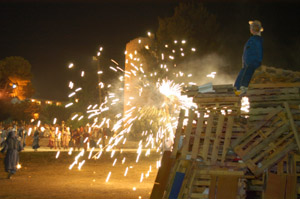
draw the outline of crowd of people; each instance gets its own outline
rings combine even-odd
[[[26,147],[32,147],[36,152],[40,146],[40,138],[48,139],[48,145],[44,146],[51,149],[55,149],[59,150],[63,149],[67,149],[70,147],[80,150],[82,148],[86,149],[94,147],[105,146],[105,142],[109,137],[113,136],[109,128],[92,128],[88,126],[77,128],[72,129],[64,124],[64,122],[60,125],[57,124],[53,125],[46,125],[40,126],[39,124],[33,125],[19,124],[15,122],[9,124],[0,124],[0,148],[2,148],[1,152],[6,154],[4,160],[5,170],[8,174],[8,179],[10,179],[12,175],[16,173],[19,160],[19,152],[24,149],[26,145],[31,144]]]
[[[20,142],[23,148],[30,145],[36,151],[40,146],[40,142],[41,138],[48,138],[48,143],[49,144],[45,145],[51,149],[56,149],[58,150],[63,149],[67,149],[70,147],[80,150],[82,148],[86,149],[89,147],[98,147],[100,143],[104,148],[105,142],[109,137],[113,136],[109,128],[92,128],[88,126],[81,127],[72,129],[66,125],[62,122],[61,126],[57,124],[53,125],[46,124],[42,126],[36,125],[25,125],[27,124],[18,125],[17,123],[13,123],[6,125],[0,124],[0,145],[2,146],[8,136],[10,132],[15,132],[14,133]]]

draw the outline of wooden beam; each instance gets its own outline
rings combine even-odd
[[[184,111],[182,108],[180,111],[178,123],[175,135],[175,138],[172,151],[171,158],[175,158],[178,150],[178,147],[181,135],[183,125],[184,115]]]
[[[194,141],[192,149],[192,157],[191,157],[194,161],[197,158],[199,147],[200,142],[201,134],[203,130],[204,114],[204,112],[200,112],[200,117],[198,118],[196,132],[194,139]]]
[[[286,102],[284,102],[284,106],[286,110],[288,117],[290,125],[295,137],[298,148],[299,151],[300,149],[300,143],[299,136],[296,126],[295,126],[293,117],[291,113],[291,111],[289,107],[289,104]]]
[[[232,131],[233,127],[234,117],[231,115],[229,115],[227,121],[226,127],[225,138],[224,142],[222,155],[221,162],[224,163],[224,160],[225,162],[227,152],[230,145],[232,135]]]
[[[295,82],[297,83],[274,83],[258,84],[249,84],[249,88],[248,86],[249,90],[251,88],[277,88],[292,87],[300,87],[300,82]]]
[[[225,118],[223,114],[220,114],[218,120],[218,121],[215,138],[213,146],[211,159],[211,163],[214,164],[217,162],[219,150],[219,147],[221,139],[221,134],[223,129],[224,121]]]
[[[182,157],[187,158],[185,157],[189,149],[190,137],[192,129],[193,122],[195,115],[194,111],[191,109],[189,109],[189,115],[187,128],[185,133],[185,137],[183,142],[182,151],[181,150]]]

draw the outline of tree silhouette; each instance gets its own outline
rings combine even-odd
[[[167,44],[171,47],[177,44],[173,44],[175,40],[181,41],[182,40],[186,40],[189,46],[197,48],[196,55],[201,56],[209,53],[214,52],[219,48],[220,42],[218,38],[219,30],[219,26],[216,19],[216,16],[212,14],[200,3],[196,1],[190,1],[181,3],[175,8],[174,15],[170,17],[163,18],[159,18],[159,25],[158,29],[156,33],[157,41],[160,46]]]

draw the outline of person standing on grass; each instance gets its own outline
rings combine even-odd
[[[234,85],[237,91],[236,94],[242,94],[246,93],[249,84],[254,73],[256,69],[260,67],[263,57],[263,40],[261,36],[261,33],[263,30],[262,26],[260,21],[256,20],[252,21],[249,21],[250,29],[251,36],[245,44],[242,59],[242,68],[239,73]]]
[[[49,139],[48,148],[49,146],[51,150],[55,145],[54,143],[55,141],[55,132],[53,131],[55,131],[54,127],[51,127],[49,131]]]
[[[39,147],[40,149],[39,140],[39,134],[40,134],[38,130],[37,128],[36,131],[34,133],[32,147],[36,152]]]
[[[8,174],[7,178],[11,180],[11,176],[16,173],[17,169],[17,166],[19,162],[19,152],[23,149],[21,143],[16,134],[16,130],[14,128],[13,130],[9,132],[7,137],[5,141],[4,140],[3,148],[1,151],[2,153],[6,153],[4,161],[5,170]]]

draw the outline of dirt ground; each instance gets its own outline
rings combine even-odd
[[[56,152],[20,152],[20,161],[22,168],[15,174],[11,180],[6,179],[7,175],[4,171],[4,165],[3,163],[4,155],[0,154],[0,199],[10,199],[14,198],[23,199],[28,198],[32,199],[36,198],[41,199],[65,199],[87,198],[91,199],[95,198],[100,199],[144,199],[149,198],[157,172],[156,165],[156,161],[159,160],[159,155],[152,153],[149,157],[145,157],[145,152],[140,156],[140,160],[136,163],[137,154],[133,152],[116,152],[112,159],[110,152],[104,154],[97,160],[88,159],[88,153],[78,161],[87,160],[79,171],[76,164],[71,171],[69,167],[73,162],[75,157],[79,152],[77,151],[70,155],[66,152],[61,152],[57,160],[56,157]],[[145,176],[149,169],[151,164],[152,170],[148,178]],[[126,178],[124,175],[126,167],[130,167]],[[105,181],[110,171],[111,175],[108,182]],[[144,176],[142,183],[140,182],[142,172]],[[116,157],[117,159],[115,166],[112,166]],[[124,157],[126,158],[124,164],[121,163]]]

